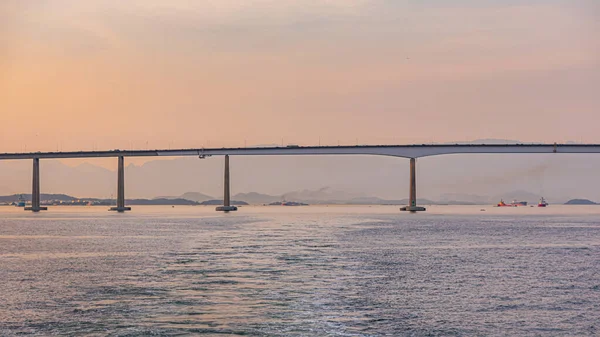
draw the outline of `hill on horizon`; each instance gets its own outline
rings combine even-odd
[[[185,199],[197,202],[201,202],[209,200],[216,199],[213,197],[202,193],[196,192],[186,192],[178,197],[178,198]]]
[[[316,190],[303,190],[286,193],[280,196],[274,196],[255,192],[235,194],[232,199],[242,203],[253,205],[269,204],[274,202],[287,201],[311,204],[390,205],[404,205],[408,203],[408,199],[387,199],[366,195],[358,195],[340,190],[334,190],[328,187],[324,187]],[[510,201],[514,200],[534,203],[539,200],[539,195],[525,191],[515,191],[493,197],[485,197],[474,195],[448,194],[439,199],[418,198],[418,203],[425,205],[445,204],[452,205],[478,205],[495,204],[501,200]],[[158,197],[150,199],[138,198],[126,198],[129,203],[147,205],[158,204],[170,204],[169,201],[176,205],[193,204],[215,204],[222,200],[222,197],[205,199],[201,201],[178,197]],[[41,194],[41,201],[69,201],[82,200],[110,202],[115,200],[113,199],[78,197],[62,194]],[[20,195],[27,201],[31,200],[31,194],[13,194],[14,195],[0,196],[0,203],[11,203],[18,200]],[[553,204],[585,204],[592,201],[583,198],[566,201],[555,199],[548,200]],[[182,195],[190,197],[209,197],[199,192],[187,192]]]
[[[566,202],[565,205],[597,205],[599,204],[595,202],[587,199],[573,199]]]
[[[40,193],[40,201],[58,200],[59,201],[69,201],[78,200],[78,198],[63,194],[52,194]],[[27,201],[31,201],[32,197],[31,194],[27,194],[15,194],[3,196],[0,196],[0,202],[4,203],[8,203],[16,201],[21,197]]]

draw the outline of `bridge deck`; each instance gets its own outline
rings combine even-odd
[[[219,148],[178,149],[174,150],[122,150],[100,151],[62,152],[7,153],[0,154],[0,160],[31,159],[35,158],[46,159],[77,158],[124,157],[188,156],[212,156],[229,155],[233,156],[246,155],[378,155],[411,158],[450,154],[494,154],[503,153],[507,154],[530,153],[600,153],[600,144],[515,144],[511,145],[485,144],[478,145],[464,144],[453,145],[449,144],[441,145],[400,145],[358,146],[280,147]]]

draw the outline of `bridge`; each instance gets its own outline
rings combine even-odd
[[[32,197],[32,205],[25,209],[36,212],[48,209],[40,205],[40,170],[39,163],[40,159],[102,158],[111,157],[118,158],[117,185],[117,206],[110,209],[114,211],[122,212],[132,210],[125,205],[125,188],[124,157],[165,157],[196,156],[203,158],[214,156],[225,156],[224,195],[223,206],[217,207],[217,211],[234,211],[238,209],[230,203],[230,181],[229,156],[235,156],[252,155],[256,156],[279,155],[374,155],[410,158],[410,176],[409,205],[400,209],[409,212],[425,211],[425,208],[416,205],[416,159],[422,157],[455,154],[531,154],[554,153],[589,154],[600,153],[600,144],[554,144],[450,144],[396,145],[334,146],[300,146],[272,147],[216,148],[183,149],[173,150],[122,150],[100,151],[58,152],[6,153],[0,153],[0,160],[24,160],[28,159],[33,161]]]

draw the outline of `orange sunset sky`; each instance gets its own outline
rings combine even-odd
[[[426,1],[378,0],[234,0],[200,1],[3,0],[0,4],[0,152],[108,149],[228,146],[290,143],[303,145],[330,144],[375,144],[461,141],[482,138],[498,138],[545,142],[575,141],[600,143],[600,2],[594,0],[542,1],[486,0]]]

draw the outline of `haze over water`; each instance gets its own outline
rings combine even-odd
[[[547,208],[498,208],[475,206],[431,206],[426,214],[401,214],[396,207],[244,207],[236,214],[216,214],[211,207],[137,207],[129,214],[113,214],[100,207],[54,207],[46,213],[30,214],[13,207],[0,207],[0,278],[4,287],[0,295],[0,334],[128,336],[210,334],[273,336],[494,335],[597,335],[600,321],[600,206],[551,206]]]

